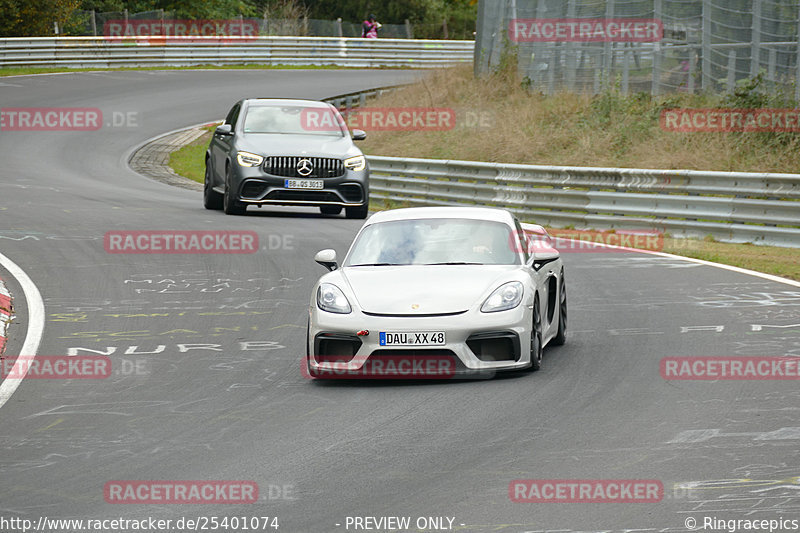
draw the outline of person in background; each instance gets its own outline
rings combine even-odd
[[[362,25],[362,37],[366,38],[377,39],[377,30],[381,27],[380,23],[376,21],[376,17],[374,14],[370,14],[367,18]]]

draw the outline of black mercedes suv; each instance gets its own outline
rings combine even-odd
[[[204,204],[207,209],[223,209],[228,214],[244,214],[248,205],[276,204],[281,205],[318,206],[322,213],[336,215],[344,208],[348,218],[367,218],[369,166],[364,155],[352,142],[366,138],[366,132],[353,130],[352,137],[343,118],[335,107],[328,103],[310,100],[259,98],[241,100],[232,107],[223,124],[217,127],[207,150],[205,162]]]

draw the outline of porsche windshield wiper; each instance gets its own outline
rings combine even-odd
[[[430,263],[426,264],[426,266],[435,265],[484,265],[484,263],[472,262],[464,262],[455,261],[451,262],[446,262]]]
[[[352,267],[371,266],[401,266],[401,264],[393,263],[364,263],[366,264],[362,264],[348,265]]]

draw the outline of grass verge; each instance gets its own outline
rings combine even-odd
[[[206,127],[206,132],[195,140],[170,154],[169,165],[176,173],[199,183],[204,183],[205,165],[204,161],[206,150],[209,144],[213,130],[218,126],[216,125]]]
[[[665,238],[663,251],[672,254],[730,265],[800,281],[800,249],[744,244],[723,243],[711,240]]]

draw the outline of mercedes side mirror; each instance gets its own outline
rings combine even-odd
[[[232,135],[232,128],[230,124],[222,124],[215,129],[215,134],[219,135],[224,136]]]

